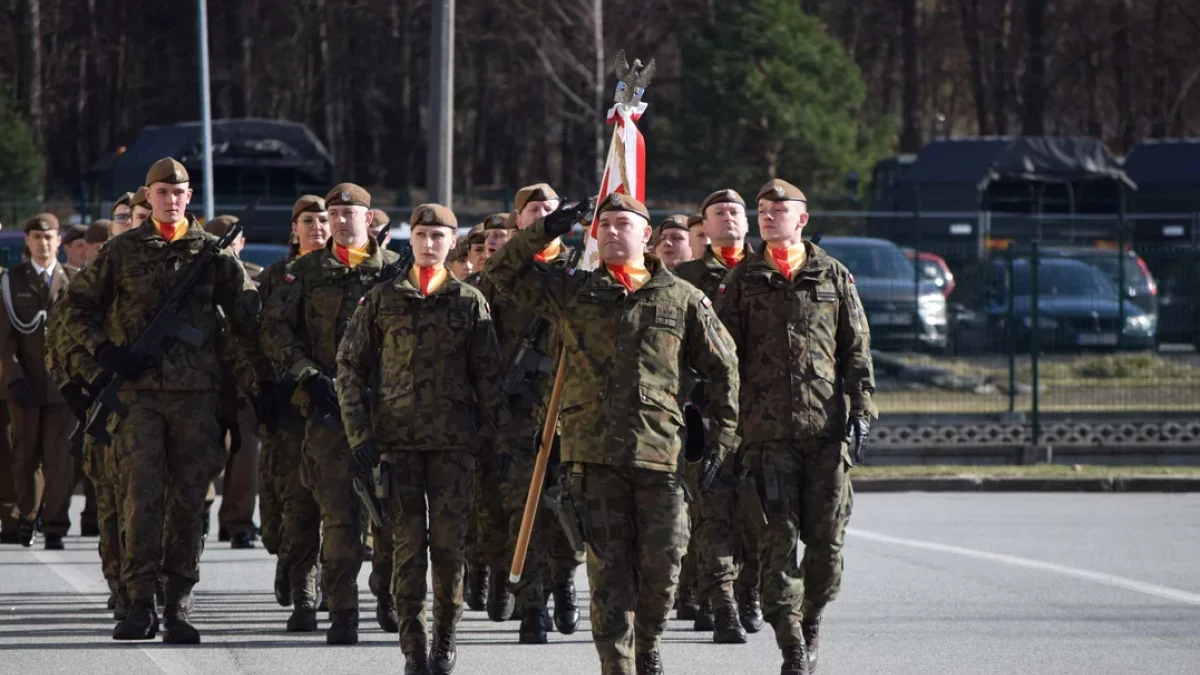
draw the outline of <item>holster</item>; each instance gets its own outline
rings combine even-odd
[[[375,494],[374,489],[368,487],[368,484],[373,478],[364,474],[353,476],[352,483],[352,488],[362,503],[375,526],[381,528],[389,527],[390,523],[386,520],[380,503]]]
[[[571,490],[565,473],[560,473],[558,480],[547,488],[543,496],[543,501],[553,514],[563,529],[568,542],[575,551],[581,553],[585,551],[588,539],[580,506]]]
[[[395,498],[392,491],[393,483],[393,470],[389,461],[383,461],[373,470],[374,492],[381,515],[386,521],[390,522],[394,513],[393,509],[401,509],[400,500]]]
[[[759,492],[757,481],[752,473],[744,472],[738,479],[738,499],[744,514],[748,521],[757,527],[764,527],[770,523]]]

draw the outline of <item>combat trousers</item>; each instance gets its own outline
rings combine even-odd
[[[507,550],[509,523],[504,501],[504,491],[501,485],[490,478],[494,474],[487,458],[493,457],[489,448],[479,452],[480,462],[475,479],[475,491],[467,543],[467,564],[474,569],[481,570],[487,568],[507,569],[510,561],[502,560]]]
[[[19,521],[14,513],[17,502],[16,488],[14,482],[15,460],[9,440],[9,419],[7,402],[0,400],[0,532],[17,532],[19,528]]]
[[[696,548],[697,517],[699,508],[695,502],[688,504],[689,528],[689,545],[681,561],[681,568],[677,594],[681,600],[685,598],[684,594],[690,591],[692,602],[698,603],[702,598],[699,594],[697,572],[698,562],[698,555]]]
[[[708,600],[714,612],[718,607],[736,608],[734,581],[738,579],[739,585],[756,587],[759,572],[758,555],[752,532],[740,506],[738,495],[738,477],[733,473],[731,461],[725,463],[714,487],[706,494],[700,496],[695,511],[696,521],[693,541],[690,550],[696,554],[697,600]]]
[[[206,491],[225,463],[225,454],[215,413],[218,395],[214,392],[121,391],[120,400],[129,407],[129,414],[114,427],[112,454],[119,482],[120,509],[125,516],[122,579],[130,600],[153,600],[161,565],[167,604],[185,601],[199,578],[198,562],[202,551],[203,509]]]
[[[462,616],[466,529],[473,499],[476,464],[474,453],[455,451],[401,452],[389,453],[393,468],[392,535],[394,562],[391,587],[399,620],[399,639],[402,652],[411,653],[427,650],[427,629],[425,607],[427,574],[432,563],[433,624],[436,632],[452,631]]]
[[[241,446],[238,453],[230,455],[225,466],[222,491],[222,503],[218,513],[219,526],[231,536],[239,534],[254,536],[255,528],[253,519],[257,493],[257,468],[261,443],[258,428],[258,421],[251,406],[243,405],[237,414],[241,437]]]
[[[677,474],[630,467],[616,467],[594,464],[572,464],[570,468],[573,493],[582,494],[587,511],[588,541],[587,569],[591,591],[591,619],[593,639],[600,657],[602,675],[633,675],[635,671],[635,653],[646,653],[659,648],[661,635],[666,628],[679,577],[681,559],[689,539],[689,526],[683,486]]]
[[[281,522],[279,533],[278,564],[287,572],[295,602],[315,601],[317,564],[320,547],[320,533],[321,515],[303,467],[305,432],[304,422],[300,420],[293,426],[284,427],[271,437],[269,455],[273,473],[271,480],[280,500]]]
[[[82,466],[85,475],[95,487],[96,507],[96,521],[99,532],[98,550],[103,574],[106,580],[119,585],[122,558],[120,532],[116,494],[113,484],[114,476],[110,468],[107,456],[107,448],[99,444],[91,437],[85,435]]]
[[[849,477],[851,464],[845,443],[839,438],[820,438],[794,442],[784,440],[746,445],[743,461],[757,481],[769,522],[758,534],[761,565],[761,589],[765,620],[774,627],[778,647],[801,644],[801,606],[818,611],[838,596],[843,568],[842,548],[853,503],[853,493]],[[799,553],[801,543],[804,547],[802,561]]]
[[[362,567],[363,549],[363,510],[358,498],[353,491],[350,451],[345,433],[333,431],[311,420],[307,424],[303,455],[304,478],[319,509],[322,540],[320,547],[321,572],[330,611],[353,610],[358,608],[358,593],[357,576]],[[284,529],[292,527],[294,521],[289,516]]]
[[[67,453],[69,436],[76,420],[66,405],[51,405],[23,408],[10,400],[8,406],[11,419],[12,443],[15,460],[13,474],[19,511],[23,519],[31,520],[36,517],[39,507],[43,507],[43,520],[42,531],[47,534],[66,535],[70,525],[68,511],[75,478],[74,462]],[[37,475],[40,469],[44,482],[44,491],[38,490]]]

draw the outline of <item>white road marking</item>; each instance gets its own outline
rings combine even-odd
[[[957,555],[1077,578],[1112,587],[1119,588],[1195,606],[1200,606],[1200,594],[1140,581],[1120,576],[1026,558],[931,542],[897,537],[847,527],[848,534],[869,540],[901,546]]]
[[[31,552],[34,557],[82,595],[108,594],[108,585],[101,580],[96,567],[88,566],[88,573],[81,571],[78,565],[63,564],[60,556],[51,552],[36,550]],[[138,644],[138,649],[168,675],[201,675],[200,671],[193,667],[176,648],[147,648]],[[105,640],[109,636],[98,636]]]

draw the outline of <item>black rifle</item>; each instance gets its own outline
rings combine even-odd
[[[502,384],[502,389],[508,396],[519,398],[526,407],[535,407],[540,402],[536,395],[534,385],[540,374],[548,374],[553,370],[554,359],[538,351],[537,346],[549,327],[549,321],[539,314],[532,318],[526,328],[520,343],[507,369]],[[574,248],[567,262],[567,268],[574,268],[578,263],[583,253],[583,245]]]
[[[156,310],[153,317],[142,332],[129,347],[130,352],[140,357],[158,355],[167,337],[173,337],[197,348],[204,347],[205,337],[203,333],[183,320],[179,314],[180,307],[196,285],[203,279],[212,263],[221,252],[240,236],[242,229],[241,225],[235,223],[223,236],[215,240],[207,242],[187,267],[185,272]],[[108,382],[96,397],[85,426],[86,432],[104,446],[111,444],[112,440],[107,430],[108,417],[114,413],[123,418],[128,414],[128,407],[118,399],[118,392],[127,380],[115,371]]]

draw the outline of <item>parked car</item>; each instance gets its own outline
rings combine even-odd
[[[266,267],[278,261],[286,259],[288,252],[288,246],[280,244],[254,243],[246,243],[238,256],[244,261]]]
[[[944,258],[931,252],[921,251],[918,257],[920,272],[924,278],[932,282],[942,291],[943,297],[948,298],[955,288],[955,278]],[[914,250],[905,246],[902,250],[910,261],[914,259]]]
[[[1037,299],[1038,315],[1035,329],[1032,310],[1034,294],[1031,263],[1027,258],[1014,259],[1011,285],[1006,260],[983,261],[983,274],[971,274],[971,289],[965,281],[954,299],[956,307],[953,319],[954,342],[961,353],[972,346],[1002,352],[1012,349],[1029,350],[1032,335],[1037,332],[1039,349],[1050,351],[1067,351],[1097,348],[1153,349],[1156,345],[1157,317],[1119,295],[1116,285],[1096,268],[1080,260],[1063,257],[1047,257],[1040,260],[1038,267]],[[1009,303],[1011,299],[1013,326],[1009,326]]]
[[[1053,247],[1041,249],[1042,258],[1063,257],[1080,260],[1096,268],[1115,284],[1121,284],[1123,275],[1126,298],[1145,312],[1158,315],[1158,286],[1146,263],[1135,251],[1129,250],[1122,255],[1113,249],[1090,247]]]
[[[928,277],[916,278],[913,264],[896,244],[886,240],[862,237],[835,237],[821,238],[819,246],[847,267],[853,276],[870,328],[872,346],[882,348],[921,349],[941,351],[947,347],[947,324],[946,301],[940,288]]]

